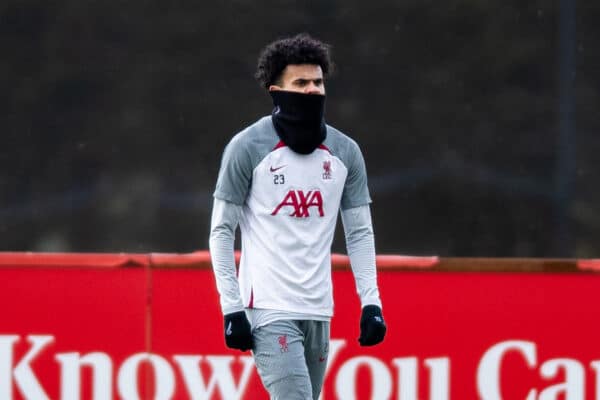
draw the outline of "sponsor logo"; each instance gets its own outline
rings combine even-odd
[[[288,165],[284,165],[276,167],[271,166],[270,168],[270,172],[275,172],[287,166]]]
[[[290,216],[298,218],[305,218],[310,216],[310,211],[311,207],[315,207],[320,217],[324,217],[323,200],[320,190],[310,190],[306,192],[299,190],[290,190],[285,196],[283,200],[276,207],[271,214],[274,216],[278,214],[281,209],[285,207],[287,210],[291,210]]]

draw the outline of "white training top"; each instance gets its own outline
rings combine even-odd
[[[328,318],[333,314],[333,301],[331,277],[331,248],[338,212],[368,205],[370,201],[363,158],[357,144],[344,134],[328,125],[326,141],[311,154],[303,155],[294,152],[280,141],[275,131],[270,117],[264,117],[235,136],[225,149],[214,196],[222,204],[232,203],[241,207],[240,223],[242,248],[238,280],[231,273],[231,267],[214,269],[224,314],[239,310],[241,301],[243,307]],[[364,266],[352,264],[363,306],[367,304],[380,304],[374,263],[374,248],[369,214],[370,250],[373,256]],[[232,264],[233,248],[222,249],[214,244],[221,230],[235,231],[235,222],[226,225],[213,221],[211,236],[211,255],[216,249],[219,254],[213,254],[213,264]],[[223,259],[222,250],[232,255]]]

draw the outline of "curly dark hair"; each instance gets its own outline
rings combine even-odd
[[[324,43],[316,39],[305,33],[302,33],[295,36],[277,40],[267,45],[262,51],[258,59],[257,71],[255,77],[264,88],[268,89],[270,85],[275,84],[279,80],[284,69],[290,64],[308,64],[319,65],[323,72],[324,77],[328,76],[333,70],[334,65],[331,59],[330,52],[330,45]]]

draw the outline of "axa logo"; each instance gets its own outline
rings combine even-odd
[[[273,216],[277,215],[282,208],[291,211],[288,215],[293,217],[302,218],[309,217],[311,208],[318,213],[320,217],[324,217],[323,200],[320,190],[310,190],[305,192],[302,190],[289,190],[281,202],[277,206],[271,214]]]

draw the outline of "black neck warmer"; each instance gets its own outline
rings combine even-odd
[[[277,90],[275,91],[270,91],[275,107],[272,113],[272,120],[276,131],[280,139],[295,152],[302,154],[310,154],[326,139],[326,127],[324,117],[325,99],[325,95],[307,94],[287,91]]]

